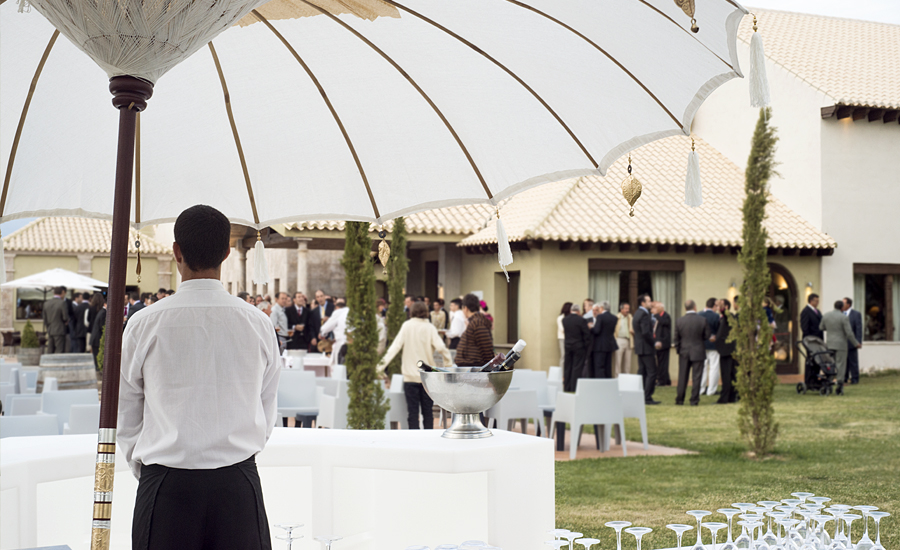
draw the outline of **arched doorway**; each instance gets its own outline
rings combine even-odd
[[[798,319],[799,311],[798,289],[794,278],[788,269],[779,264],[769,263],[768,265],[771,275],[771,280],[768,295],[775,306],[775,317],[776,327],[774,332],[775,342],[773,350],[776,360],[776,373],[781,374],[796,374],[800,372],[798,366],[798,353],[794,345],[798,338]]]

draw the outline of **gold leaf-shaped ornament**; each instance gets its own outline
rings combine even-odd
[[[630,208],[629,216],[634,217],[634,205],[640,197],[642,193],[642,185],[638,179],[629,173],[622,182],[621,187],[623,196],[631,208]]]
[[[380,262],[383,266],[383,274],[387,275],[387,271],[386,267],[390,257],[391,250],[387,242],[383,239],[379,242],[378,251],[378,257]]]
[[[695,17],[695,0],[674,0],[675,4],[680,7],[687,16],[691,18],[691,31],[695,33],[699,32],[699,27],[697,24]]]

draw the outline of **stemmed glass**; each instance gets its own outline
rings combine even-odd
[[[554,539],[555,540],[546,541],[543,543],[555,549],[553,550],[559,550],[563,547],[568,545],[568,542],[564,540]]]
[[[712,550],[717,550],[717,532],[722,529],[728,527],[728,524],[720,522],[705,522],[701,525],[711,531],[712,541]]]
[[[720,513],[726,516],[727,520],[728,528],[728,535],[727,542],[723,546],[723,550],[735,550],[736,548],[733,541],[732,534],[732,519],[734,515],[740,512],[740,510],[735,508],[725,508],[716,510]]]
[[[797,550],[799,546],[796,539],[793,538],[794,533],[792,528],[800,521],[786,516],[782,519],[777,520],[777,523],[783,527],[784,531],[784,535],[781,542],[781,546],[786,550]]]
[[[553,535],[555,540],[558,540],[566,534],[570,532],[568,529],[553,529],[548,531],[547,532],[547,533]]]
[[[276,538],[286,541],[287,546],[287,550],[291,550],[293,540],[298,540],[303,537],[302,535],[294,536],[292,532],[297,529],[305,525],[298,523],[284,523],[282,524],[274,524],[275,527],[286,531],[286,533],[282,535],[276,535]]]
[[[864,534],[856,546],[856,550],[871,550],[874,545],[868,534],[868,519],[870,512],[878,510],[879,507],[867,505],[859,505],[854,507],[854,509],[862,512],[865,525]]]
[[[460,546],[453,544],[444,544],[437,546],[435,550],[458,550]]]
[[[845,524],[846,528],[847,547],[852,549],[854,546],[852,542],[852,522],[857,519],[861,519],[863,517],[859,514],[845,513],[842,518]]]
[[[752,542],[752,547],[756,549],[763,550],[769,550],[768,544],[762,539],[760,532],[761,532],[761,528],[764,524],[762,520],[763,518],[759,517],[759,519],[751,520],[749,526],[751,530],[751,533],[753,533],[755,529],[759,528],[757,540]]]
[[[832,499],[828,497],[820,496],[813,496],[806,499],[815,504],[817,504],[823,505],[827,502],[830,502]]]
[[[869,511],[869,516],[873,518],[876,524],[876,538],[875,545],[872,550],[885,550],[881,543],[880,536],[880,519],[890,516],[890,513],[882,511]]]
[[[573,532],[570,531],[562,535],[562,537],[568,540],[569,550],[573,550],[573,542],[575,539],[583,537],[583,533]]]
[[[339,536],[329,535],[328,536],[320,535],[313,538],[324,545],[325,550],[330,550],[333,543],[343,538]],[[420,549],[429,550],[428,547],[415,547],[419,550]]]
[[[820,547],[827,547],[830,543],[830,539],[825,528],[826,523],[835,519],[834,516],[825,514],[817,514],[811,517],[818,523],[817,530],[817,537],[820,542]]]
[[[684,524],[668,524],[666,527],[676,532],[677,540],[677,549],[681,550],[682,541],[683,533],[694,528],[692,526]]]
[[[751,548],[752,544],[752,540],[748,532],[751,522],[752,521],[743,519],[745,515],[741,515],[742,520],[738,521],[738,525],[742,527],[742,531],[735,541],[735,547],[739,550],[747,550]]]
[[[590,538],[581,538],[574,541],[576,543],[581,544],[584,548],[584,550],[590,550],[591,546],[600,542],[600,539]]]
[[[831,513],[836,518],[834,534],[832,538],[832,546],[835,543],[839,544],[843,547],[846,546],[846,538],[843,532],[843,523],[842,518],[847,512],[850,506],[842,505],[833,505],[830,507],[825,509],[825,512]]]
[[[625,529],[625,533],[626,532],[635,536],[636,540],[636,550],[641,550],[641,542],[642,536],[651,532],[652,532],[652,529],[647,527],[630,527]]]
[[[806,501],[809,497],[811,497],[815,496],[814,493],[804,492],[796,492],[790,494],[795,497],[801,501],[800,504],[801,504]]]
[[[701,522],[702,518],[713,513],[708,511],[702,510],[691,510],[686,513],[692,516],[697,520],[697,541],[691,550],[704,550],[704,546],[702,542],[701,526]]]
[[[631,522],[623,521],[611,521],[605,523],[605,526],[615,529],[616,533],[617,546],[617,550],[622,550],[621,541],[621,531],[623,528],[631,526],[632,524]]]

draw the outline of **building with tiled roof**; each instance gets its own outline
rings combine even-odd
[[[53,268],[61,268],[103,281],[108,281],[110,248],[112,229],[110,220],[70,217],[44,217],[35,220],[3,238],[5,267],[7,280],[24,277]],[[174,261],[172,248],[153,239],[150,235],[131,229],[129,240],[129,254],[126,289],[144,292],[156,291],[160,287],[175,288],[176,282]],[[0,293],[0,328],[20,330],[24,326],[27,311],[39,310],[39,308],[26,309],[31,302],[43,300],[43,294],[26,289],[3,289]],[[141,254],[141,277],[137,275],[137,248],[135,244],[139,239]],[[39,316],[31,320],[37,330],[42,331],[42,323]]]
[[[861,367],[900,366],[900,250],[900,240],[893,237],[897,234],[896,212],[900,204],[900,173],[896,159],[900,146],[900,25],[750,8],[758,17],[758,28],[765,44],[766,68],[771,94],[771,120],[779,138],[776,154],[779,176],[770,181],[772,196],[814,228],[840,244],[831,255],[822,257],[820,294],[827,311],[837,298],[851,297],[855,308],[867,316],[863,347],[859,354]],[[758,118],[758,110],[750,108],[746,83],[726,83],[703,103],[694,121],[693,131],[743,171],[749,154],[750,136]],[[738,58],[745,71],[749,66],[749,42],[753,31],[751,18],[745,18],[739,29]]]

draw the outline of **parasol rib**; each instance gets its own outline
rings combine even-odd
[[[702,45],[712,54],[726,65],[729,69],[734,70],[733,66],[714,52],[686,28],[679,24],[668,15],[646,0],[637,0],[647,6],[659,14],[684,31],[689,36]]]
[[[442,112],[428,95],[400,65],[368,39],[341,19],[322,8],[306,0],[298,0],[310,6],[340,25],[353,34],[380,55],[398,71],[419,93],[432,108],[445,125],[454,138],[470,164],[487,195],[488,199],[493,199],[493,194],[490,189],[470,153],[453,127]]]
[[[213,43],[211,41],[207,44],[211,52],[223,91],[226,109],[237,150],[245,181],[254,220],[254,222],[259,230],[259,217],[251,182],[248,169],[231,105],[230,98],[225,78]]]
[[[585,146],[570,128],[547,102],[530,86],[521,78],[511,70],[481,48],[446,27],[423,15],[401,4],[392,0],[382,0],[404,11],[405,11],[442,31],[466,45],[493,63],[510,76],[518,83],[534,96],[559,123],[575,142],[591,163],[595,168],[599,168],[599,166]]]
[[[668,115],[676,124],[678,128],[683,128],[682,124],[675,116],[649,88],[645,85],[621,63],[614,57],[592,40],[574,28],[549,14],[518,0],[506,0],[507,2],[533,12],[561,26],[584,40],[607,57],[645,91]]]
[[[376,219],[379,219],[381,216],[363,166],[350,137],[339,116],[321,84],[310,68],[297,52],[281,33],[280,34],[269,21],[256,10],[254,9],[251,13],[271,30],[275,35],[284,45],[303,68],[318,90],[331,113],[340,130],[355,161],[373,209]]]
[[[141,222],[141,189],[140,185],[141,181],[141,161],[140,152],[141,148],[140,141],[141,137],[140,126],[140,111],[135,115],[135,165],[134,169],[135,205],[135,223],[139,225]]]
[[[24,124],[36,86],[50,52],[54,45],[60,33],[60,30],[55,30],[52,35],[38,65],[32,80],[26,99],[14,137],[3,185],[2,192],[0,196],[0,217],[2,217],[7,199],[9,184],[14,163]]]

